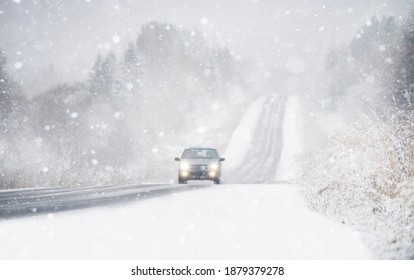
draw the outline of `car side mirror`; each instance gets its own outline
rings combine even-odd
[[[225,158],[220,158],[219,161],[225,161]]]
[[[174,160],[177,161],[181,161],[181,159],[177,157],[175,157]]]

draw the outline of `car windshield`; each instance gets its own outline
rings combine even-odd
[[[218,158],[218,156],[216,150],[212,149],[202,149],[198,148],[196,149],[188,149],[184,150],[182,157],[184,159],[214,159]]]

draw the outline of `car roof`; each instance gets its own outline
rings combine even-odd
[[[209,147],[198,146],[194,146],[192,147],[186,147],[185,150],[190,149],[206,149],[217,150],[217,149]]]

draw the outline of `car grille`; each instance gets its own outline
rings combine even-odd
[[[202,172],[207,171],[207,165],[191,165],[190,170],[192,172]]]

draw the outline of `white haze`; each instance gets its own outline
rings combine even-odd
[[[48,86],[61,82],[84,80],[98,53],[106,54],[109,50],[120,56],[130,42],[134,42],[142,25],[150,21],[166,22],[188,29],[201,30],[211,43],[229,47],[237,55],[244,59],[254,60],[257,64],[265,66],[264,72],[272,71],[276,68],[296,73],[308,70],[314,72],[319,66],[327,47],[347,42],[363,24],[375,15],[393,15],[398,18],[405,16],[412,4],[410,0],[384,1],[360,1],[356,0],[342,1],[308,1],[304,0],[284,1],[259,0],[201,1],[179,0],[170,1],[150,0],[141,1],[121,0],[29,1],[25,0],[19,1],[6,0],[0,3],[0,46],[5,52],[9,61],[8,66],[15,79],[19,80],[24,88],[31,89],[30,93],[38,92]],[[48,77],[48,82],[39,83],[38,80]]]

